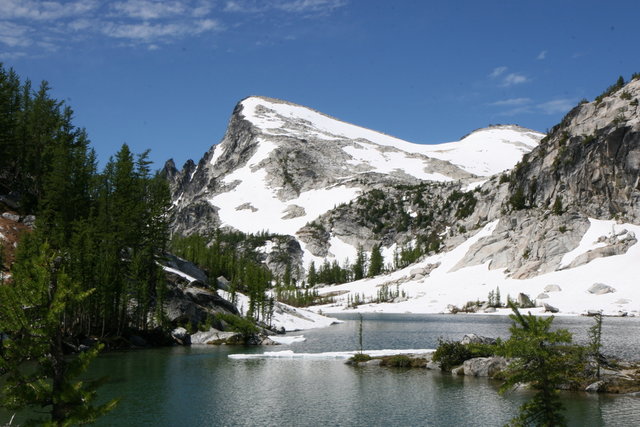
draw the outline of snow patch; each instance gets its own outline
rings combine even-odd
[[[259,354],[232,354],[228,355],[229,358],[242,360],[251,359],[312,359],[316,360],[337,359],[348,359],[358,353],[358,351],[332,352],[312,353],[296,353],[291,350],[273,352],[266,352]],[[365,350],[362,352],[372,357],[379,357],[404,354],[430,354],[434,352],[434,349],[386,349],[382,350]]]

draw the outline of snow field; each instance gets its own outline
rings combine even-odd
[[[579,315],[591,310],[602,310],[605,314],[618,315],[622,312],[636,316],[640,315],[640,287],[637,282],[640,275],[640,245],[636,243],[625,254],[596,259],[587,264],[574,268],[556,271],[528,279],[518,280],[509,278],[502,269],[490,270],[490,262],[453,271],[451,270],[478,239],[492,233],[498,222],[494,222],[487,225],[478,233],[450,252],[433,256],[406,268],[383,276],[335,286],[324,287],[319,290],[321,294],[337,291],[350,292],[339,296],[336,303],[313,307],[325,313],[335,313],[354,309],[346,308],[348,294],[353,298],[356,294],[368,298],[375,298],[381,285],[403,279],[398,289],[405,292],[408,300],[395,303],[362,304],[355,311],[365,312],[407,313],[447,313],[449,304],[461,307],[468,301],[486,301],[488,293],[499,288],[503,303],[508,295],[515,299],[519,293],[525,293],[533,300],[544,291],[545,285],[556,284],[562,288],[561,292],[547,292],[548,298],[538,300],[560,309],[560,315]],[[613,221],[591,220],[591,226],[580,244],[568,259],[572,259],[599,245],[593,243],[601,236],[615,235],[625,229],[638,235],[640,226],[629,224],[617,224]],[[441,263],[429,276],[416,280],[411,278],[411,270],[437,262]],[[603,283],[614,288],[615,292],[602,295],[591,294],[586,290],[595,283]],[[389,284],[390,290],[395,290],[396,284]],[[544,309],[530,309],[536,314]]]

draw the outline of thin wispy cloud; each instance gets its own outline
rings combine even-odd
[[[118,39],[124,46],[141,46],[154,50],[189,37],[212,35],[226,31],[230,26],[226,21],[234,22],[229,12],[253,13],[258,12],[268,12],[306,17],[327,14],[346,4],[346,0],[286,0],[254,1],[240,0],[221,2],[206,0],[122,0],[118,1],[98,0],[50,0],[46,1],[24,0],[0,0],[0,49],[7,51],[3,55],[21,55],[42,53],[34,51],[41,47],[47,51],[71,45],[77,41],[95,38]]]
[[[506,87],[525,83],[529,81],[529,78],[521,74],[515,73],[511,73],[507,75],[506,75],[503,80],[502,82],[502,86]]]
[[[545,59],[547,54],[547,50],[544,50],[540,52],[536,58],[538,60],[543,60]]]
[[[497,101],[487,104],[490,106],[502,107],[503,106],[519,106],[529,104],[533,101],[529,98],[525,97],[520,97],[522,98],[513,98],[502,100]]]
[[[505,66],[495,67],[494,69],[489,75],[489,77],[494,78],[496,78],[503,74],[505,72],[506,72],[508,68]]]

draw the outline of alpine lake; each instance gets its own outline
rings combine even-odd
[[[99,400],[121,398],[117,408],[98,422],[100,426],[492,426],[503,425],[516,415],[521,404],[531,397],[531,391],[519,389],[503,395],[497,393],[501,382],[484,378],[457,376],[430,370],[376,367],[354,367],[337,358],[276,358],[232,359],[229,354],[250,354],[289,350],[295,353],[318,353],[358,349],[358,317],[354,314],[335,316],[345,322],[326,328],[291,333],[287,335],[303,335],[307,340],[287,345],[257,347],[239,346],[201,346],[160,348],[103,354],[90,366],[89,377],[109,376],[109,381],[99,389]],[[364,314],[363,337],[365,350],[435,348],[439,338],[460,340],[465,333],[506,338],[511,321],[508,317],[492,315],[447,315],[381,314]],[[579,392],[562,392],[567,418],[571,426],[640,426],[640,397]],[[604,353],[628,360],[639,360],[640,318],[604,318],[602,336]],[[585,343],[594,319],[582,317],[555,317],[554,328],[565,328],[574,334],[574,342]]]

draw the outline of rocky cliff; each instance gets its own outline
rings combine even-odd
[[[443,205],[451,194],[481,184],[490,176],[510,168],[537,144],[543,135],[517,126],[497,126],[473,132],[457,142],[435,145],[415,144],[340,121],[305,107],[270,98],[252,97],[240,102],[234,110],[223,140],[209,150],[197,164],[189,160],[179,172],[170,160],[163,171],[171,183],[174,207],[174,233],[206,233],[218,227],[227,227],[249,233],[265,231],[290,237],[288,252],[297,271],[303,271],[310,261],[321,261],[327,257],[342,263],[353,257],[359,244],[369,249],[374,242],[381,241],[389,252],[396,245],[413,240],[410,234],[417,230],[416,221],[426,223],[425,216],[433,216],[435,208],[426,209],[427,201],[437,196],[446,211],[436,215],[443,220],[419,233],[425,237],[444,230],[455,218],[455,207]],[[358,222],[343,208],[365,194],[373,191],[391,192],[396,200],[393,205],[404,222],[391,226],[386,223],[399,221],[388,211],[386,219],[361,217],[364,207],[361,202]],[[403,189],[414,188],[414,202],[403,202]],[[318,237],[309,226],[314,223],[328,232]],[[278,273],[284,266],[271,265]],[[433,191],[420,189],[426,183]]]

